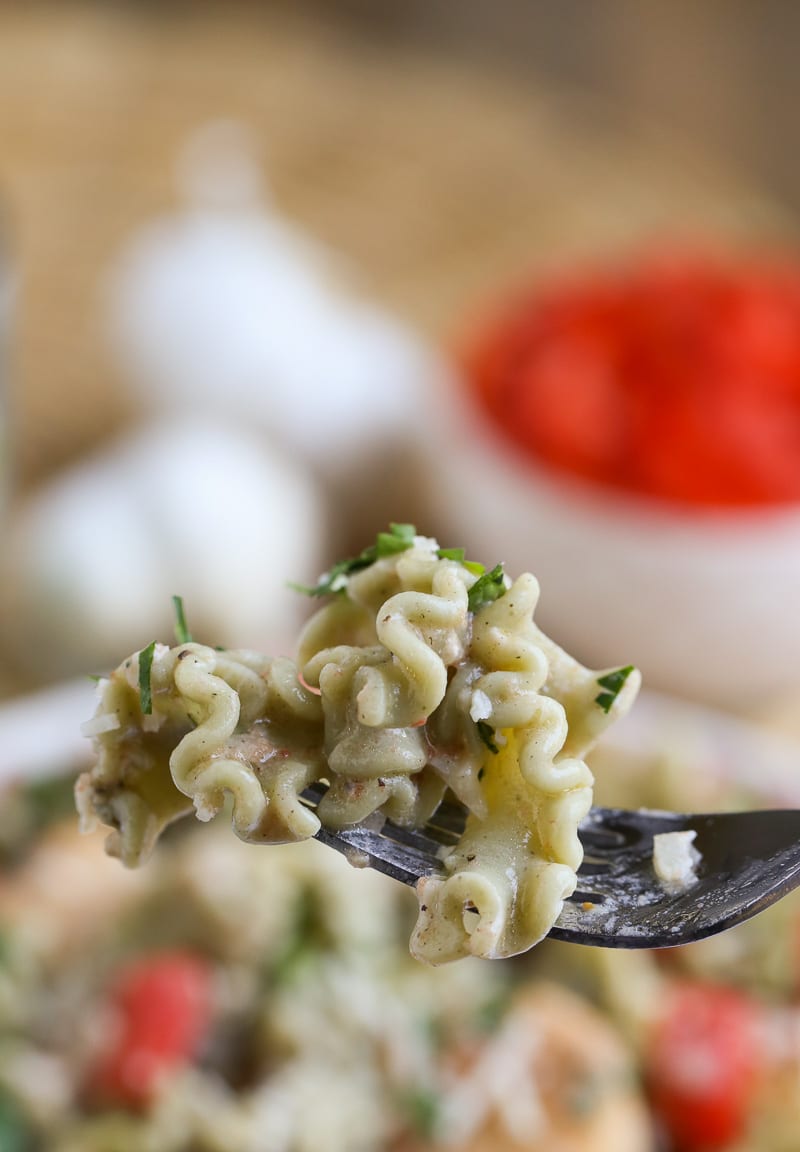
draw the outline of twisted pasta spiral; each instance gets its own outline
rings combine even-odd
[[[462,839],[444,860],[445,876],[419,882],[420,912],[411,947],[416,957],[437,964],[466,955],[507,956],[528,948],[548,932],[575,885],[582,854],[577,827],[592,802],[592,776],[581,756],[609,722],[631,705],[639,675],[628,668],[610,673],[613,691],[599,695],[603,674],[584,669],[540,631],[532,620],[540,589],[530,573],[510,582],[498,568],[486,574],[412,531],[388,537],[387,555],[375,549],[336,569],[336,594],[311,618],[299,639],[297,663],[244,650],[220,651],[201,644],[156,645],[127,659],[101,686],[98,712],[90,725],[97,752],[95,766],[78,783],[79,808],[111,826],[110,850],[131,866],[147,856],[165,825],[193,810],[201,820],[213,818],[230,796],[233,829],[245,841],[268,843],[305,839],[324,825],[341,828],[378,813],[401,824],[420,825],[436,810],[448,788],[470,812]],[[305,788],[322,781],[328,788],[315,813],[301,799]]]

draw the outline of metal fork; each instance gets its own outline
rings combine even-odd
[[[776,810],[686,815],[670,812],[594,807],[579,827],[585,854],[576,891],[566,902],[549,936],[574,943],[615,948],[660,948],[685,944],[716,934],[756,915],[800,885],[800,811]],[[446,875],[441,858],[459,840],[467,816],[459,803],[446,801],[423,829],[410,831],[382,818],[335,832],[322,828],[316,838],[346,855],[355,865],[371,867],[414,888],[422,876]],[[700,854],[696,880],[683,887],[673,889],[658,880],[653,867],[653,837],[662,832],[695,831],[694,846]],[[306,800],[313,805],[325,789],[308,790]]]

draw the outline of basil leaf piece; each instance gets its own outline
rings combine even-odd
[[[138,653],[139,687],[142,714],[152,714],[152,708],[151,671],[156,641],[152,641],[148,646]]]
[[[633,664],[610,672],[598,678],[597,682],[605,691],[599,694],[594,701],[607,715],[629,676],[634,669]]]
[[[499,748],[495,740],[495,732],[491,725],[483,720],[476,721],[476,727],[480,738],[486,747],[494,754],[499,754]]]
[[[181,596],[173,595],[172,599],[175,615],[174,633],[178,644],[188,643],[192,642],[192,637],[186,623],[183,601]]]
[[[468,594],[468,610],[474,613],[483,606],[496,600],[504,595],[506,591],[503,568],[502,564],[498,564],[491,571],[483,573],[470,588]]]

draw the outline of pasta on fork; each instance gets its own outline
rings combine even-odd
[[[463,836],[443,858],[445,876],[424,878],[418,886],[419,915],[410,945],[414,956],[435,965],[471,954],[488,958],[509,957],[530,948],[547,934],[575,887],[582,854],[577,828],[592,804],[592,776],[582,757],[610,723],[629,709],[639,687],[639,671],[627,666],[598,672],[586,669],[543,634],[532,620],[540,589],[531,573],[511,580],[499,565],[489,571],[404,524],[395,524],[357,557],[336,565],[308,593],[328,600],[309,620],[299,639],[296,662],[247,650],[221,650],[191,641],[180,614],[176,645],[153,644],[126,659],[99,687],[99,709],[85,729],[95,742],[95,764],[77,783],[78,805],[86,824],[97,818],[112,828],[107,849],[130,867],[144,862],[167,824],[193,811],[201,821],[213,818],[231,796],[233,829],[243,840],[259,845],[310,839],[322,825],[335,830],[381,816],[405,826],[422,826],[449,793],[469,812]],[[329,787],[315,811],[303,802],[303,790],[321,781]]]

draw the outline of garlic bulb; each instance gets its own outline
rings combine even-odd
[[[357,475],[363,488],[364,468],[378,467],[389,451],[415,436],[425,381],[438,371],[436,356],[410,328],[352,290],[339,260],[320,243],[280,215],[268,201],[254,145],[242,124],[214,121],[189,138],[178,162],[183,203],[178,210],[151,222],[130,238],[108,278],[108,329],[113,350],[127,384],[150,411],[193,409],[237,418],[264,429],[295,452],[329,483],[340,484]]]
[[[194,635],[214,645],[287,647],[306,607],[302,597],[287,587],[287,579],[312,579],[322,566],[326,543],[322,497],[308,472],[256,435],[207,421],[181,420],[150,427],[57,478],[22,506],[10,526],[3,554],[2,620],[11,651],[27,670],[48,678],[81,670],[99,672],[115,663],[120,653],[172,635],[172,594],[182,595]]]

